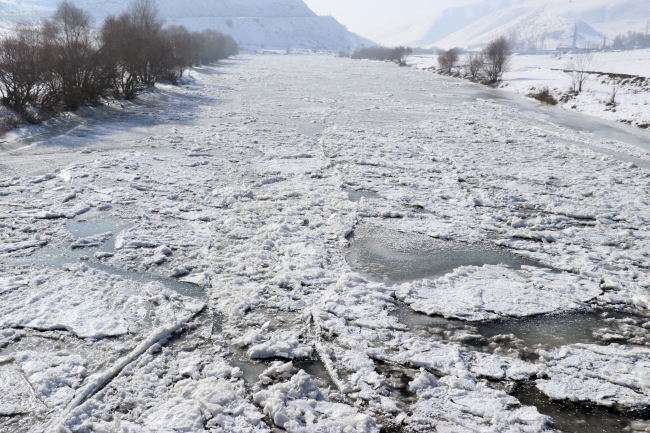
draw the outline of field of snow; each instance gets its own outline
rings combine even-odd
[[[650,408],[650,231],[650,139],[636,146],[594,133],[558,126],[541,118],[539,110],[523,110],[474,84],[392,64],[321,56],[242,56],[192,72],[194,82],[184,87],[163,86],[115,120],[56,119],[54,135],[40,128],[5,136],[0,165],[0,432],[80,431],[89,432],[270,432],[279,427],[289,432],[429,432],[649,431],[642,411]],[[427,260],[445,264],[427,275]]]
[[[594,74],[588,79],[581,94],[564,100],[572,84],[570,75],[563,72],[574,58],[574,54],[528,55],[513,55],[509,71],[505,74],[500,89],[525,96],[536,93],[547,86],[562,108],[596,117],[638,126],[650,125],[650,50],[642,50],[614,52],[599,52],[595,54],[592,70],[606,74],[621,74],[645,77],[645,80],[615,79],[606,75]],[[411,59],[409,63],[418,68],[423,69],[437,66],[437,56],[418,56]],[[616,106],[607,105],[610,101],[614,89],[616,89]]]
[[[374,44],[370,41],[350,32],[332,17],[318,17],[302,0],[242,0],[238,1],[226,0],[181,2],[169,0],[159,0],[157,4],[161,15],[165,20],[167,25],[183,25],[191,30],[213,29],[232,36],[244,50],[285,50],[289,48],[296,50],[311,50],[315,48],[336,52],[340,50],[351,51],[362,45],[369,46]],[[0,0],[0,28],[6,31],[19,23],[36,23],[51,16],[55,12],[58,2],[53,0]],[[118,14],[124,11],[128,5],[129,0],[73,0],[74,4],[91,13],[97,26],[101,25],[107,16]]]

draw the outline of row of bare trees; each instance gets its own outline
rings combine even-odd
[[[413,52],[412,48],[401,46],[392,48],[381,46],[375,46],[373,47],[357,49],[351,56],[352,59],[365,59],[383,61],[390,61],[398,63],[400,65],[405,65],[408,58]]]
[[[509,65],[511,54],[508,40],[504,37],[500,37],[490,42],[482,52],[478,53],[469,53],[467,56],[467,62],[462,66],[468,76],[475,80],[485,81],[489,83],[495,83],[500,82]],[[456,48],[440,52],[438,56],[439,72],[447,74],[452,74],[454,69],[458,68],[460,59],[461,51]]]
[[[60,111],[75,110],[84,105],[95,104],[108,98],[134,99],[139,93],[162,81],[179,82],[187,67],[214,62],[238,53],[238,46],[232,38],[214,31],[190,32],[183,27],[164,28],[153,0],[133,0],[123,14],[107,18],[100,29],[93,29],[91,15],[67,1],[60,4],[54,16],[38,27],[22,28],[0,40],[0,90],[3,105],[18,113],[28,122],[37,122]]]

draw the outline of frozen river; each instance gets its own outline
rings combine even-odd
[[[291,432],[650,432],[650,156],[645,137],[597,126],[580,128],[580,117],[554,122],[554,114],[470,84],[391,64],[316,56],[244,56],[194,72],[191,86],[161,88],[140,104],[100,109],[41,128],[7,136],[0,152],[0,432],[271,432],[278,428]]]

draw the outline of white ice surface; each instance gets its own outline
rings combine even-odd
[[[548,366],[546,372],[549,378],[537,380],[536,387],[552,399],[576,402],[589,402],[599,405],[611,407],[618,406],[631,409],[647,407],[650,400],[650,375],[649,350],[645,348],[626,348],[615,344],[607,347],[588,345],[568,346],[541,354],[543,362]]]
[[[477,320],[600,307],[630,309],[639,314],[635,327],[642,329],[650,302],[648,231],[649,155],[641,149],[594,134],[556,127],[537,118],[538,113],[476,97],[481,88],[425,72],[389,64],[312,56],[242,56],[216,67],[191,72],[196,80],[187,87],[161,89],[132,120],[88,131],[86,137],[57,136],[33,147],[2,154],[1,245],[46,240],[6,253],[0,260],[0,292],[2,365],[23,373],[44,406],[1,401],[13,411],[29,409],[19,420],[77,430],[153,432],[162,430],[269,431],[282,423],[303,432],[322,425],[333,431],[363,431],[381,426],[446,431],[545,431],[549,418],[489,385],[531,380],[558,398],[571,395],[599,404],[647,406],[645,394],[635,400],[632,393],[641,385],[648,354],[635,342],[623,345],[547,347],[541,360],[525,361],[502,340],[491,340],[483,353],[458,333],[444,340],[406,325],[394,314],[401,295],[417,310]],[[363,277],[345,261],[350,236],[360,224],[452,241],[489,243],[557,270],[464,267],[438,280],[393,287]],[[51,252],[70,254],[68,222],[103,217],[121,219],[133,226],[115,232],[116,250],[82,265],[43,265]],[[243,379],[246,367],[267,368],[257,356],[285,365],[292,357],[297,366],[307,355],[327,380],[298,371]],[[178,294],[187,287],[178,281],[145,284],[92,269],[93,264],[134,272],[143,278],[166,275],[183,268],[197,300]],[[585,378],[593,371],[617,373],[589,379],[603,388],[581,388],[572,394],[563,386]],[[405,374],[417,399],[409,402],[401,396],[399,376]],[[567,352],[590,355],[598,369],[587,363],[569,364]],[[374,191],[357,203],[348,199],[348,191]],[[42,421],[30,415],[52,404]],[[75,198],[61,205],[60,198],[75,190]],[[604,398],[599,389],[617,391]]]
[[[411,305],[413,309],[430,315],[438,315],[476,321],[485,320],[492,320],[508,316],[522,317],[584,308],[585,304],[602,293],[599,283],[567,274],[555,274],[549,271],[527,267],[521,270],[514,270],[499,266],[486,265],[482,268],[470,267],[460,268],[436,281],[424,280],[402,285],[396,293],[399,299]]]

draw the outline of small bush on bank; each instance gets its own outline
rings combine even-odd
[[[21,116],[5,106],[0,106],[0,134],[4,134],[9,131],[16,128],[21,125],[22,121]]]
[[[554,106],[558,104],[557,100],[551,93],[547,86],[545,87],[526,95],[537,100],[545,104]]]
[[[469,53],[467,59],[467,66],[466,66],[469,77],[473,80],[477,80],[480,79],[485,62],[484,53]]]
[[[440,51],[438,55],[438,63],[440,71],[447,74],[451,74],[453,69],[457,65],[459,58],[459,49],[453,47],[452,49]]]

